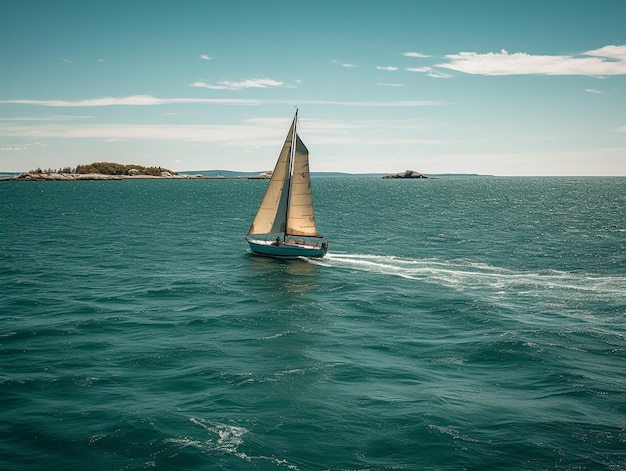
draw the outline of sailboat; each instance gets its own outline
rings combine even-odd
[[[310,178],[308,150],[297,133],[298,110],[297,109],[269,183],[256,215],[245,238],[254,254],[282,258],[313,257],[322,257],[327,253],[328,241],[317,232]]]

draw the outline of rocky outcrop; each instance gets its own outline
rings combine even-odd
[[[257,175],[246,177],[249,179],[270,179],[272,175],[273,171],[265,171],[267,172],[263,172]]]
[[[384,179],[397,179],[401,178],[416,179],[424,179],[428,178],[428,177],[418,172],[411,170],[405,170],[404,172],[388,175],[381,177]]]

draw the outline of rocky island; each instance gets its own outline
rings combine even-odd
[[[159,167],[146,167],[138,165],[128,165],[106,162],[96,162],[86,165],[79,165],[75,168],[68,167],[57,170],[50,169],[44,170],[39,168],[35,170],[31,170],[12,177],[3,178],[2,180],[23,181],[64,181],[87,180],[111,180],[134,179],[178,179],[201,178],[201,176],[191,175],[180,175],[170,170]]]
[[[428,178],[428,177],[418,172],[411,170],[406,170],[403,172],[388,175],[381,177],[384,179],[398,179],[402,178],[409,179],[424,179]]]

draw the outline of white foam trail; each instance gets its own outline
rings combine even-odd
[[[515,290],[521,293],[530,292],[534,290],[565,290],[583,293],[603,293],[620,298],[626,296],[626,277],[620,276],[597,277],[554,270],[548,270],[537,272],[521,272],[467,260],[408,259],[399,257],[364,254],[351,254],[329,253],[322,259],[309,261],[316,264],[329,267],[371,272],[427,282],[433,282],[463,290],[475,288],[480,289],[490,288],[498,290]]]

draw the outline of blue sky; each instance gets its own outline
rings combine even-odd
[[[98,161],[155,165],[178,171],[212,169],[256,171],[272,169],[297,104],[300,111],[300,133],[310,151],[312,171],[392,173],[410,169],[426,173],[475,173],[499,175],[626,175],[626,0],[547,0],[501,1],[440,0],[192,1],[127,1],[0,0],[0,171],[13,171],[71,166]]]

